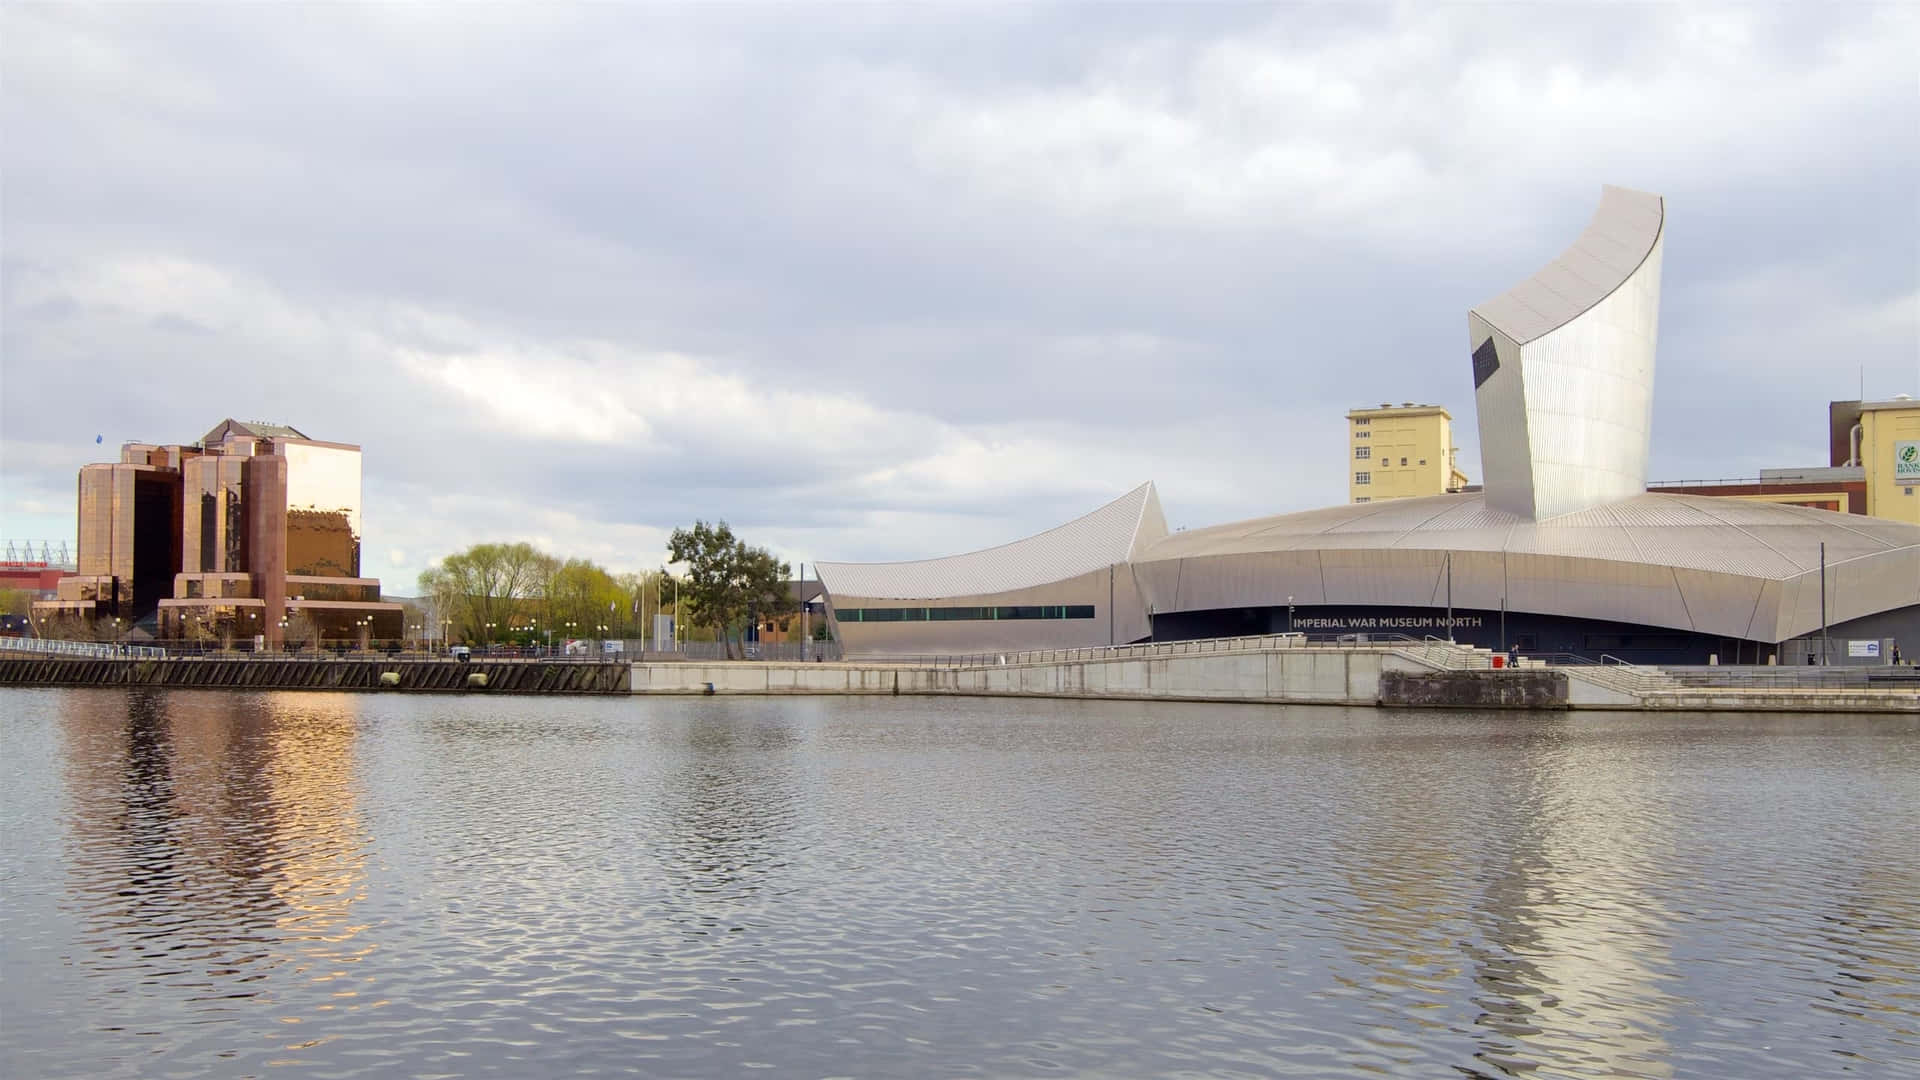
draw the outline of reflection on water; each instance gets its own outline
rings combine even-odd
[[[364,896],[367,837],[356,815],[354,787],[355,700],[347,696],[168,695],[136,690],[104,709],[99,696],[72,695],[63,702],[64,774],[68,796],[64,895],[78,927],[76,964],[103,981],[98,1030],[156,1038],[155,1050],[186,1043],[186,1033],[153,1024],[149,1010],[157,1001],[189,1004],[197,1021],[282,1005],[281,987],[302,983],[327,990],[302,1006],[314,1015],[357,1007],[351,967],[372,949],[357,944],[351,907]],[[317,1017],[282,1013],[277,1019],[290,1027]],[[303,1049],[319,1040],[294,1039],[282,1049]]]
[[[1919,733],[1913,721],[1864,718],[1515,716],[1071,702],[696,699],[677,702],[10,690],[0,731],[4,976],[0,981],[0,1076],[332,1074],[555,1075],[597,1070],[666,1075],[794,1074],[1692,1076],[1902,1075],[1920,1062]]]

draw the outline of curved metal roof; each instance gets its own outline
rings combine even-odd
[[[818,563],[816,569],[832,595],[871,598],[918,599],[981,595],[1061,581],[1130,560],[1141,548],[1166,534],[1166,526],[1153,483],[1149,482],[1082,517],[1038,535],[993,548],[928,560],[885,563]]]
[[[1487,507],[1480,492],[1337,506],[1173,533],[1141,552],[1138,563],[1242,553],[1336,548],[1483,551],[1625,561],[1782,579],[1818,569],[1823,541],[1829,566],[1854,558],[1908,548],[1920,549],[1920,525],[1782,504],[1707,496],[1652,493],[1540,522]]]
[[[1549,613],[1776,641],[1818,628],[1821,617],[1821,544],[1828,569],[1826,613],[1831,622],[1920,604],[1920,526],[1849,514],[1735,498],[1649,493],[1540,522],[1487,507],[1481,493],[1471,493],[1332,507],[1176,533],[1143,550],[1133,565],[1145,598],[1156,612],[1264,606],[1281,603],[1437,606],[1447,565],[1457,606]]]
[[[1499,296],[1474,307],[1471,311],[1521,345],[1567,324],[1619,288],[1647,258],[1662,235],[1665,204],[1661,196],[1605,184],[1595,215],[1573,244],[1533,276]]]

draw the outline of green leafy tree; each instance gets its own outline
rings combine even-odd
[[[0,590],[0,614],[4,614],[25,617],[30,616],[34,593],[19,589]]]
[[[550,580],[548,606],[554,629],[559,633],[571,623],[570,633],[574,636],[599,636],[599,626],[607,626],[609,635],[616,632],[628,618],[623,602],[625,596],[618,581],[608,571],[588,560],[570,559],[560,566]]]
[[[553,560],[525,542],[513,543],[483,543],[451,556],[419,575],[419,591],[436,599],[436,606],[455,622],[456,631],[467,641],[505,634],[521,617],[533,615],[535,599],[542,593]]]
[[[790,568],[765,549],[749,546],[735,536],[726,521],[713,525],[698,520],[691,529],[677,529],[669,539],[670,560],[688,567],[679,585],[688,620],[709,627],[726,646],[728,657],[734,656],[734,644],[726,632],[751,613],[760,618],[776,618],[798,609],[787,583]]]

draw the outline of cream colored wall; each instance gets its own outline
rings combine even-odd
[[[975,653],[1122,644],[1146,637],[1150,630],[1131,565],[1121,564],[1065,580],[1019,590],[970,596],[912,599],[831,595],[831,609],[928,606],[951,607],[1093,604],[1094,619],[862,623],[845,623],[834,617],[834,631],[850,655]],[[1113,601],[1111,628],[1109,621],[1110,581]]]
[[[1366,413],[1367,425],[1359,425],[1349,418],[1348,460],[1349,502],[1370,501],[1443,494],[1446,490],[1450,472],[1451,425],[1449,417],[1442,412],[1408,413],[1386,410]],[[1356,484],[1355,475],[1363,470],[1371,473],[1371,484]],[[1368,460],[1355,458],[1355,449],[1367,446],[1371,452]],[[1404,466],[1398,464],[1403,457],[1408,463]]]
[[[1896,456],[1898,443],[1920,442],[1920,401],[1912,407],[1893,409],[1870,409],[1862,413],[1861,451],[1866,483],[1866,508],[1869,515],[1898,521],[1920,524],[1920,476],[1900,476]]]

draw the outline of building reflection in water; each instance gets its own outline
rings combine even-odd
[[[1503,1076],[1577,1062],[1582,1073],[1667,1076],[1665,1028],[1672,1003],[1661,987],[1670,966],[1669,935],[1646,876],[1666,842],[1667,816],[1641,775],[1605,754],[1573,749],[1565,722],[1461,717],[1409,758],[1404,733],[1392,740],[1394,761],[1365,756],[1353,764],[1347,797],[1362,800],[1366,809],[1345,816],[1368,831],[1349,839],[1343,854],[1351,899],[1340,904],[1335,924],[1344,953],[1359,966],[1340,991],[1372,1004],[1380,1030],[1404,1037],[1403,1049],[1468,1036],[1476,1063],[1459,1067],[1466,1075]],[[1462,1031],[1450,1003],[1466,996],[1477,1007],[1472,1027]]]
[[[81,964],[103,980],[103,1023],[148,1021],[137,1008],[143,997],[187,990],[186,1000],[212,1007],[272,996],[289,979],[318,982],[340,979],[373,946],[355,941],[365,927],[353,919],[353,906],[365,896],[367,835],[357,815],[355,779],[356,707],[352,696],[133,692],[116,709],[95,693],[68,695],[62,723],[66,781],[71,800],[66,832],[69,901],[83,920]],[[344,989],[333,1006],[351,1007],[351,991]]]
[[[1512,766],[1496,790],[1501,810],[1487,824],[1513,838],[1508,845],[1491,848],[1474,917],[1481,930],[1472,951],[1483,1038],[1478,1056],[1492,1075],[1506,1075],[1545,1061],[1606,1075],[1672,1076],[1671,1052],[1665,1035],[1678,1002],[1665,988],[1673,977],[1672,930],[1657,893],[1659,867],[1671,865],[1672,817],[1654,780],[1631,755],[1574,739],[1561,723],[1520,734],[1510,753],[1494,755]]]

